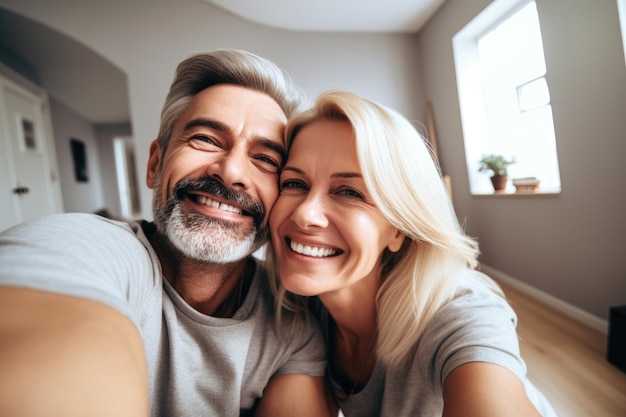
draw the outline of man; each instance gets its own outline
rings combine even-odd
[[[282,134],[288,116],[297,108],[300,97],[288,78],[275,65],[250,53],[233,50],[219,50],[189,58],[180,64],[163,108],[158,138],[151,144],[146,184],[154,190],[153,207],[154,223],[119,223],[88,214],[65,214],[41,218],[0,234],[0,415],[93,416],[217,416],[256,415],[287,416],[325,415],[323,375],[325,363],[323,346],[317,329],[295,315],[279,328],[274,322],[273,303],[261,264],[250,255],[268,241],[268,213],[278,194],[278,172],[286,157]]]

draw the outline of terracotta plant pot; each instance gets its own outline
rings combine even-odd
[[[494,190],[497,191],[505,190],[507,182],[508,178],[506,175],[495,175],[491,177],[491,180]]]

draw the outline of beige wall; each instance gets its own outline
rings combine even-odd
[[[56,100],[54,97],[50,97],[50,109],[55,145],[55,153],[57,157],[64,210],[68,212],[93,212],[106,206],[103,192],[101,178],[101,170],[98,147],[98,140],[92,124],[84,119],[83,117]],[[85,146],[88,182],[78,182],[75,177],[74,164],[70,143],[70,139],[79,139]]]
[[[504,198],[470,196],[466,169],[451,39],[465,24],[491,2],[485,1],[448,0],[420,34],[420,60],[426,94],[433,100],[437,122],[440,155],[444,169],[452,177],[455,205],[460,216],[465,218],[469,234],[479,238],[483,255],[481,261],[498,270],[603,319],[607,319],[609,306],[626,304],[626,133],[626,69],[615,0],[536,0],[543,35],[549,87],[551,94],[562,184],[562,195],[552,197]]]

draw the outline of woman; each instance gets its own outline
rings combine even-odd
[[[286,132],[290,153],[280,176],[281,192],[269,219],[274,247],[267,255],[279,277],[272,282],[279,303],[296,309],[305,296],[318,315],[326,338],[329,355],[328,377],[338,406],[346,416],[556,416],[549,403],[526,378],[515,328],[517,318],[495,283],[476,270],[478,253],[477,243],[465,235],[459,225],[434,160],[422,137],[405,118],[392,110],[348,92],[332,91],[320,95],[314,107],[290,120]]]

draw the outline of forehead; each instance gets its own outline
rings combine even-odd
[[[351,126],[349,122],[341,120],[329,119],[318,119],[304,126],[297,134],[294,138],[289,151],[290,160],[294,158],[310,156],[328,160],[333,160],[346,163],[357,162],[355,137]]]
[[[183,126],[190,120],[199,119],[209,119],[224,124],[235,134],[256,134],[272,138],[278,134],[282,143],[282,133],[287,120],[286,116],[276,101],[267,94],[245,87],[229,84],[219,84],[207,88],[195,95],[177,123]]]

